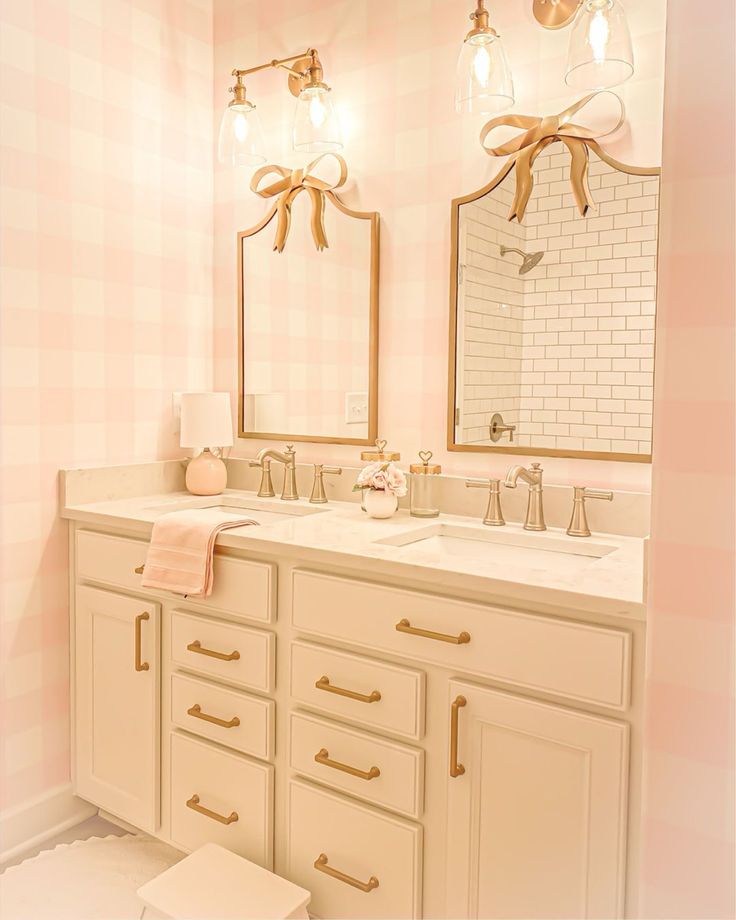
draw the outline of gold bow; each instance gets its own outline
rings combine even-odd
[[[625,121],[623,101],[614,93],[603,90],[587,95],[557,115],[541,117],[517,115],[500,116],[489,121],[481,130],[480,141],[485,151],[491,156],[505,156],[513,154],[516,173],[516,188],[508,219],[522,221],[533,187],[532,167],[536,158],[549,144],[560,140],[571,154],[570,178],[573,194],[581,215],[585,216],[589,208],[595,208],[588,182],[589,148],[597,149],[596,139],[614,133]],[[596,132],[571,122],[571,117],[596,97],[607,92],[619,102],[620,114],[618,121],[614,127],[602,132]],[[487,147],[485,143],[487,137],[494,129],[502,126],[526,129],[523,133],[496,147]]]
[[[325,193],[338,188],[344,184],[347,178],[347,163],[339,154],[325,153],[316,158],[302,169],[290,169],[276,165],[268,165],[261,168],[253,174],[250,185],[251,191],[264,198],[279,196],[276,203],[277,221],[274,249],[279,252],[283,251],[290,228],[292,203],[300,192],[307,191],[312,201],[311,232],[318,250],[329,248],[324,223],[324,205]],[[331,183],[314,176],[310,173],[325,157],[334,157],[340,167],[340,172],[337,182]],[[258,188],[262,178],[275,173],[282,178],[262,189]]]

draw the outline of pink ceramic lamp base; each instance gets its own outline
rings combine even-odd
[[[223,461],[212,453],[209,449],[205,449],[202,453],[190,460],[186,472],[186,487],[189,492],[196,495],[214,495],[222,493],[227,483],[227,470]]]

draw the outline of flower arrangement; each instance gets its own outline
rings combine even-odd
[[[369,464],[361,470],[352,491],[360,491],[364,489],[390,493],[399,498],[407,495],[407,486],[406,477],[402,470],[391,461],[379,461]]]

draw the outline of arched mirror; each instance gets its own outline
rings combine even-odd
[[[274,251],[278,204],[255,226],[238,234],[239,320],[239,437],[371,445],[377,436],[377,401],[379,214],[348,209],[331,191],[324,192],[323,224],[328,246],[319,251],[314,238],[315,203],[304,191],[291,201],[288,237],[282,252]]]
[[[507,219],[516,188],[515,166],[511,160],[489,185],[452,203],[452,254],[448,444],[449,450],[502,452],[647,462],[651,459],[658,214],[660,170],[625,166],[598,149],[590,152],[588,183],[597,208],[580,217],[570,185],[570,153],[556,142],[541,152],[533,163],[534,189],[521,223]]]

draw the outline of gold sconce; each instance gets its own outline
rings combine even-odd
[[[533,0],[533,13],[539,24],[548,29],[559,29],[572,23],[572,29],[565,78],[567,85],[579,90],[601,90],[623,83],[632,76],[634,69],[633,52],[630,33],[625,13],[620,0]]]
[[[245,77],[268,68],[285,69],[288,74],[288,88],[297,99],[294,115],[292,136],[294,150],[301,152],[320,153],[339,150],[343,147],[340,126],[330,95],[332,89],[324,82],[322,65],[316,48],[286,58],[276,59],[248,69],[234,69],[235,85],[230,87],[231,99],[222,117],[218,142],[218,158],[221,162],[237,166],[251,166],[263,164],[267,159],[261,126],[256,107],[246,96]]]
[[[485,0],[477,0],[476,8],[469,17],[474,26],[466,35],[458,58],[455,103],[457,112],[492,114],[514,105],[514,92],[512,75],[501,39],[489,22],[489,13],[485,6]]]

